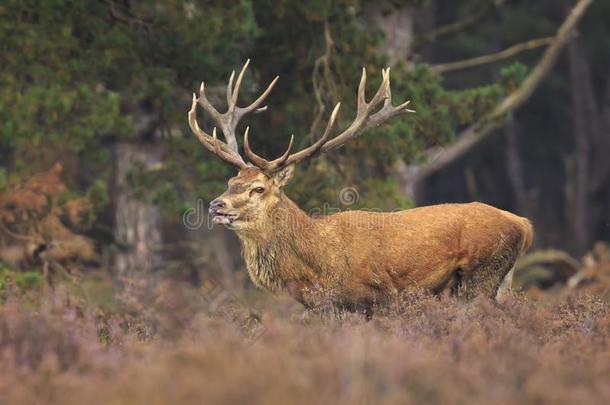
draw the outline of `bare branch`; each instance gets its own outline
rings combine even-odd
[[[312,81],[313,89],[317,105],[315,106],[316,113],[309,130],[308,138],[313,139],[322,120],[326,109],[322,96],[323,86],[327,87],[327,93],[333,95],[337,93],[335,84],[332,78],[330,65],[333,51],[335,44],[332,37],[329,23],[325,20],[324,25],[325,51],[324,54],[317,58],[314,64],[312,75]]]
[[[485,64],[493,63],[510,58],[519,53],[549,45],[553,42],[554,37],[547,37],[530,40],[513,45],[499,52],[468,59],[442,64],[430,66],[432,70],[438,73],[444,73],[457,70],[465,69],[478,66]]]
[[[497,106],[491,112],[459,134],[457,141],[439,153],[435,159],[430,161],[421,168],[414,182],[419,182],[435,172],[456,160],[468,151],[480,141],[504,124],[503,116],[519,108],[532,94],[554,65],[561,51],[568,42],[574,29],[593,0],[578,0],[559,29],[552,42],[546,50],[540,61],[527,77],[518,89],[499,102]]]

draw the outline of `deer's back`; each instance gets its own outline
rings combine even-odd
[[[374,277],[385,287],[404,288],[407,283],[426,288],[432,288],[451,271],[458,268],[471,268],[484,261],[505,245],[518,250],[517,254],[528,247],[531,240],[531,226],[526,219],[482,203],[445,204],[422,207],[396,212],[386,213],[366,211],[343,212],[321,219],[319,225],[335,235],[340,250],[348,263],[346,276],[355,282],[375,282]]]

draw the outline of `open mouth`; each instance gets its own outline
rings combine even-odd
[[[238,215],[233,213],[226,213],[218,211],[213,211],[215,212],[211,212],[213,220],[214,223],[227,225],[232,223],[237,219]]]

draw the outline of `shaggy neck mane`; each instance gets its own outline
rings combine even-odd
[[[317,239],[314,221],[290,199],[282,194],[265,227],[252,232],[238,232],[238,236],[241,242],[243,256],[250,276],[254,283],[260,287],[272,291],[284,288],[290,288],[294,284],[308,284],[313,285],[315,281],[315,274],[302,274],[302,263],[310,264],[317,262],[314,249],[310,249],[311,243]]]

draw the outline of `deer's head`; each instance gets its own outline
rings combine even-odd
[[[292,176],[294,165],[289,165],[272,174],[267,174],[256,167],[248,167],[241,169],[237,175],[228,181],[228,187],[225,192],[210,203],[209,211],[213,218],[214,223],[223,225],[233,230],[257,230],[267,226],[274,210],[280,200],[283,186],[289,181]]]
[[[337,147],[356,137],[369,128],[377,126],[398,115],[414,111],[407,108],[409,101],[395,107],[391,105],[390,78],[390,68],[382,69],[383,80],[379,88],[369,103],[365,99],[366,72],[364,68],[358,89],[357,116],[348,128],[335,137],[330,138],[340,107],[340,102],[334,108],[322,136],[310,146],[298,152],[291,153],[294,139],[293,134],[285,153],[273,160],[267,160],[254,153],[250,147],[248,135],[249,127],[245,129],[243,147],[248,164],[239,153],[235,131],[240,120],[248,113],[266,110],[267,106],[259,107],[271,91],[279,77],[274,79],[263,93],[250,106],[240,108],[236,105],[243,77],[249,63],[248,59],[233,85],[235,71],[231,74],[227,88],[228,110],[221,114],[208,100],[205,95],[204,83],[201,84],[199,98],[194,93],[191,109],[188,115],[190,128],[205,147],[223,160],[239,169],[239,174],[228,181],[228,190],[210,203],[210,212],[213,216],[214,222],[236,230],[255,229],[267,225],[282,195],[282,189],[292,177],[294,166],[300,162]],[[224,143],[217,138],[216,127],[210,136],[199,127],[196,117],[197,104],[201,105],[221,129],[225,139]]]

